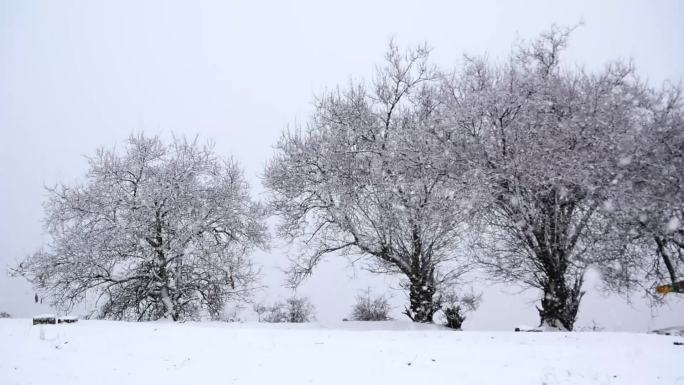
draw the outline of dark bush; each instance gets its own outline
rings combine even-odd
[[[389,314],[391,310],[391,307],[386,296],[382,295],[373,297],[369,288],[356,296],[356,301],[354,305],[350,319],[356,321],[386,321],[392,319]]]
[[[459,296],[454,293],[449,293],[442,296],[441,301],[441,307],[444,317],[444,326],[454,329],[460,330],[468,312],[474,311],[478,307],[481,297],[480,295],[470,294]]]

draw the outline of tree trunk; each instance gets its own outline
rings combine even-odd
[[[427,275],[416,277],[410,280],[409,294],[410,306],[405,312],[413,322],[432,323],[434,314],[438,310],[439,306],[435,302],[434,298],[435,290],[434,280],[433,279],[432,274],[425,274]]]
[[[540,326],[561,330],[573,331],[573,329],[582,295],[581,288],[583,281],[583,272],[576,274],[569,260],[573,246],[567,240],[572,238],[571,234],[570,219],[575,206],[573,202],[560,203],[559,193],[554,192],[546,204],[546,208],[541,216],[541,224],[533,232],[536,243],[536,256],[542,268],[540,272],[545,275],[542,285],[543,295],[541,306],[538,310],[540,315]],[[531,246],[535,247],[535,242],[531,242]]]
[[[410,307],[405,310],[405,314],[414,322],[427,323],[432,323],[434,314],[439,308],[439,304],[436,304],[434,298],[435,292],[434,267],[431,263],[431,257],[430,253],[424,253],[422,242],[419,229],[416,224],[412,224],[413,253],[411,257],[411,267],[408,273],[409,283],[409,293]]]
[[[677,290],[679,286],[677,280],[677,276],[674,267],[670,258],[666,250],[666,246],[667,240],[666,240],[656,235],[654,237],[657,247],[657,251],[658,255],[660,255],[663,262],[666,267],[670,281],[672,285],[673,289]]]
[[[556,272],[553,276],[548,278],[547,283],[543,289],[544,296],[541,302],[542,307],[538,309],[540,317],[540,326],[544,326],[556,329],[563,330],[572,331],[575,323],[581,298],[584,293],[580,291],[581,285],[581,277],[574,283],[573,287],[569,287],[564,274],[560,272]]]
[[[177,309],[175,307],[170,295],[168,287],[162,287],[160,292],[161,294],[161,300],[163,304],[165,310],[165,314],[171,317],[173,321],[178,321],[179,317]]]
[[[155,241],[151,244],[154,246],[157,257],[158,273],[159,282],[161,286],[159,294],[160,296],[159,300],[161,301],[164,308],[164,316],[170,316],[174,321],[178,321],[179,317],[179,309],[177,309],[173,300],[172,299],[169,287],[169,278],[167,268],[167,262],[163,247],[163,235],[162,216],[159,208],[155,213],[155,222],[156,228]]]

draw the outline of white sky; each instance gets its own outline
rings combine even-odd
[[[395,37],[401,46],[426,41],[434,47],[434,62],[444,66],[456,66],[461,55],[486,53],[495,58],[506,54],[515,38],[531,38],[554,23],[564,26],[585,22],[572,36],[567,62],[597,69],[614,58],[632,58],[643,76],[656,85],[668,79],[678,82],[684,78],[684,3],[680,1],[415,1],[340,1],[334,4],[318,0],[228,2],[190,1],[42,1],[0,0],[0,266],[3,270],[47,241],[41,225],[44,185],[79,180],[87,168],[83,155],[92,154],[99,145],[115,146],[136,130],[168,136],[172,133],[214,139],[219,153],[233,154],[243,166],[256,195],[262,193],[259,176],[283,127],[308,118],[313,95],[354,78],[368,78],[382,59],[389,37]],[[653,315],[638,297],[628,306],[623,298],[602,297],[590,282],[580,313],[579,327],[596,322],[611,329],[636,330],[684,322],[684,300],[674,301]],[[321,320],[337,320],[347,315],[356,290],[369,286],[383,287],[386,279],[350,269],[344,261],[328,261],[299,292],[312,297]],[[519,324],[536,324],[535,293],[494,286],[486,289],[482,307],[464,324],[468,329],[510,329]],[[20,280],[7,277],[0,273],[0,310],[24,317],[45,309],[33,303],[33,290]],[[286,266],[286,247],[276,245],[270,252],[258,254],[268,288],[258,297],[272,300],[287,293],[278,286],[284,278],[278,267]],[[398,315],[405,298],[400,292],[394,292]]]

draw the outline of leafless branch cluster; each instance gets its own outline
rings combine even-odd
[[[383,295],[373,296],[369,288],[356,296],[350,319],[354,321],[387,321],[392,319],[390,315],[391,307],[387,297]]]

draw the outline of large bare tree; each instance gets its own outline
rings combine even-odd
[[[566,45],[570,31],[554,28],[532,42],[520,45],[504,65],[493,65],[482,59],[468,58],[465,68],[450,80],[454,130],[466,133],[479,170],[485,198],[480,217],[482,231],[476,238],[477,258],[495,278],[542,290],[541,304],[538,308],[542,325],[572,331],[583,293],[582,284],[588,266],[619,263],[621,250],[611,242],[604,242],[614,229],[608,216],[616,185],[623,177],[619,161],[634,151],[634,139],[642,125],[644,101],[644,88],[629,65],[613,63],[600,73],[593,74],[561,67],[560,56]]]
[[[233,160],[216,157],[211,146],[176,138],[170,145],[164,145],[159,137],[131,136],[122,151],[100,149],[90,160],[86,181],[82,184],[64,185],[49,189],[49,199],[45,205],[45,226],[52,240],[48,246],[24,260],[17,270],[58,307],[69,309],[86,299],[94,302],[96,315],[103,318],[148,320],[168,317],[174,320],[195,319],[203,316],[220,317],[227,300],[247,298],[257,277],[249,257],[249,252],[256,247],[265,247],[267,240],[264,208],[250,199],[248,186],[238,166]]]
[[[616,214],[614,219],[620,230],[620,241],[630,246],[626,254],[632,258],[620,264],[611,264],[603,267],[604,278],[612,289],[628,292],[635,287],[642,287],[649,298],[658,302],[662,299],[655,286],[669,284],[671,291],[682,292],[680,281],[684,280],[684,112],[681,87],[667,85],[661,90],[647,89],[648,103],[642,129],[636,137],[633,154],[622,159],[621,169],[625,177],[620,180],[619,191],[615,198]]]
[[[279,233],[297,245],[290,282],[296,284],[311,272],[324,255],[335,253],[358,257],[372,272],[400,274],[408,291],[410,303],[405,312],[414,322],[432,322],[434,313],[440,308],[440,289],[451,286],[468,267],[459,261],[456,252],[468,207],[463,198],[467,185],[458,173],[459,153],[452,156],[432,156],[433,151],[441,151],[434,130],[442,122],[443,108],[440,74],[428,64],[429,49],[422,47],[403,53],[391,44],[384,67],[380,67],[372,84],[354,84],[327,94],[318,100],[314,116],[305,128],[285,133],[276,146],[276,154],[266,167],[265,184],[272,194],[272,206],[281,219]],[[447,168],[445,163],[451,163],[455,167]]]

